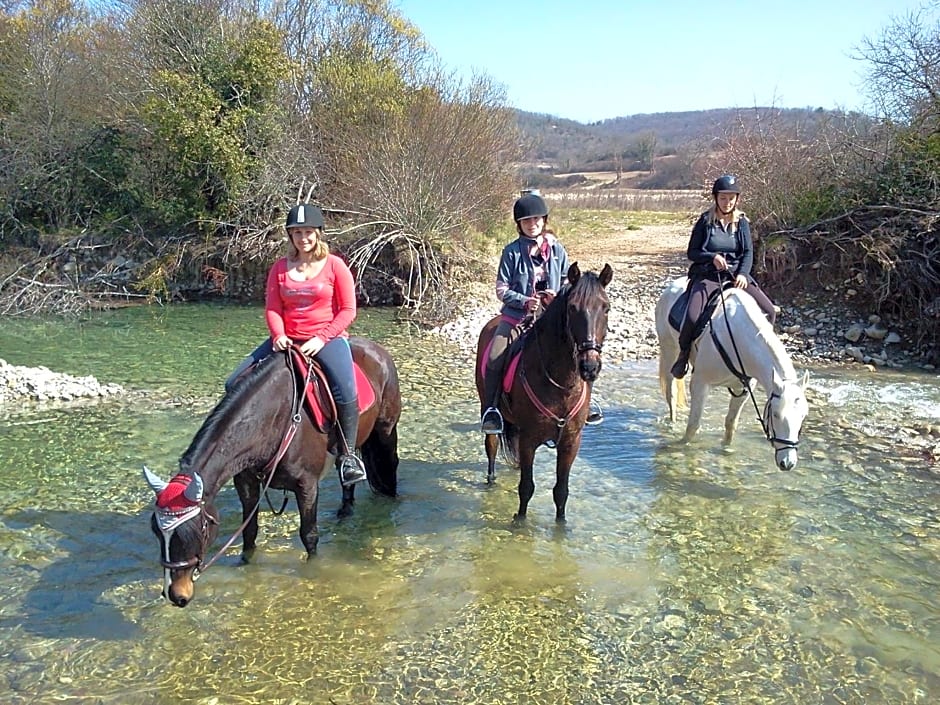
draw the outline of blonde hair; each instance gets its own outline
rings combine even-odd
[[[317,242],[313,251],[313,256],[315,260],[321,260],[326,258],[329,254],[329,247],[323,238],[324,230],[321,228],[313,228],[317,234]],[[295,228],[287,228],[288,240],[288,256],[295,260],[299,258],[299,250],[294,243],[291,231]]]
[[[742,217],[746,218],[746,214],[741,210],[736,207],[731,211],[731,217],[732,231],[737,231],[738,223]],[[718,212],[717,204],[711,207],[707,212],[707,222],[710,226],[717,220],[719,220],[719,212]]]

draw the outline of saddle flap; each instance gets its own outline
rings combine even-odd
[[[721,288],[711,291],[707,299],[701,316],[694,323],[692,340],[696,340],[704,331],[719,303],[722,292]],[[690,293],[688,289],[683,292],[670,309],[668,316],[669,323],[674,330],[680,331],[688,308]]]
[[[316,360],[310,361],[297,349],[291,349],[292,360],[297,370],[307,381],[304,391],[305,404],[313,422],[319,431],[326,433],[335,424],[335,404],[325,372]],[[359,365],[353,360],[359,414],[363,413],[375,404],[376,395],[371,383]],[[308,376],[308,366],[312,367]]]
[[[505,365],[501,388],[504,393],[508,394],[511,389],[514,378],[521,358],[522,345],[516,344],[506,351],[506,357],[508,361]],[[492,345],[492,340],[490,340],[485,347],[481,360],[480,372],[482,377],[486,375],[486,362],[489,356],[489,352]],[[520,341],[525,336],[520,336]]]
[[[668,318],[670,324],[673,329],[677,331],[681,330],[682,321],[684,320],[688,306],[689,295],[689,291],[685,290],[674,303],[669,311]]]

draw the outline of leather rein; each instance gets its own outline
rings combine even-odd
[[[738,363],[736,367],[720,340],[711,321],[708,322],[709,331],[714,344],[726,366],[742,384],[744,389],[740,394],[748,394],[753,406],[758,421],[761,426],[765,437],[773,446],[776,451],[792,448],[798,448],[799,437],[796,441],[778,437],[773,427],[773,417],[771,405],[773,399],[782,397],[775,390],[770,393],[764,407],[763,414],[760,413],[750,382],[751,378],[744,369],[744,365],[731,328],[725,304],[725,298],[723,290],[720,295],[725,326]],[[728,391],[734,396],[741,396],[732,391]],[[794,381],[783,379],[783,383]]]

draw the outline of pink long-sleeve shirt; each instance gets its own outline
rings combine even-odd
[[[280,259],[272,267],[268,276],[266,290],[266,321],[273,340],[284,334],[298,343],[317,336],[325,342],[339,336],[346,336],[348,328],[356,317],[355,285],[352,274],[345,262],[337,256],[330,254],[321,272],[312,279],[300,282],[292,280],[287,274],[287,258]]]

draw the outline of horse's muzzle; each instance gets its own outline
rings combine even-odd
[[[785,471],[789,471],[796,467],[798,460],[798,453],[796,447],[787,447],[785,448],[777,449],[775,453],[778,469]]]
[[[580,356],[578,367],[580,377],[587,382],[592,382],[596,380],[601,372],[602,362],[600,355],[596,353]]]
[[[178,607],[185,607],[191,602],[194,596],[194,587],[193,577],[191,572],[187,572],[173,580],[166,586],[163,595],[167,599],[174,605]]]
[[[578,369],[580,377],[585,381],[592,382],[596,380],[600,373],[602,366],[602,345],[592,340],[588,340],[578,345]]]

